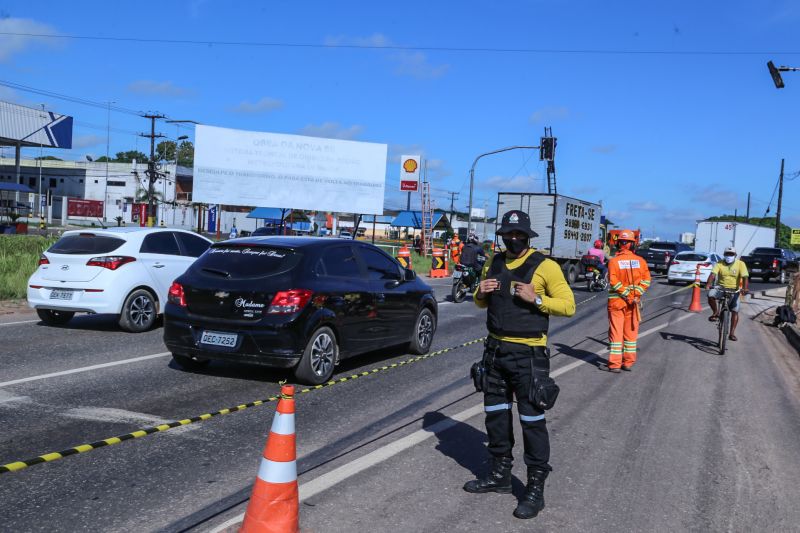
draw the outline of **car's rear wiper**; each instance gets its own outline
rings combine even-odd
[[[200,269],[206,272],[214,274],[228,278],[231,277],[229,273],[225,271],[216,269],[204,267]]]

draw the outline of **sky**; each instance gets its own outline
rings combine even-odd
[[[558,139],[556,163],[559,193],[603,204],[603,212],[619,227],[641,228],[647,236],[673,240],[708,216],[746,212],[747,193],[751,192],[751,216],[775,215],[780,158],[787,160],[782,220],[800,229],[800,72],[784,72],[785,89],[775,89],[765,64],[772,59],[776,65],[800,66],[800,48],[796,29],[800,21],[800,3],[793,0],[676,2],[535,0],[435,2],[277,1],[65,2],[0,0],[0,99],[75,116],[73,150],[45,150],[46,154],[76,160],[105,155],[108,126],[110,153],[134,149],[149,152],[149,141],[138,134],[149,130],[149,122],[134,112],[158,112],[171,118],[230,128],[327,137],[388,144],[385,207],[405,208],[406,196],[399,192],[400,155],[422,154],[436,207],[449,209],[453,191],[456,209],[465,210],[469,195],[469,169],[477,155],[509,146],[537,145],[546,125]],[[475,167],[474,205],[495,212],[498,191],[546,192],[545,167],[534,150],[516,150],[482,158]],[[193,133],[192,125],[159,123],[156,131],[172,139]]]

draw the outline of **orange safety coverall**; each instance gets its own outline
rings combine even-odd
[[[458,239],[454,239],[451,243],[451,257],[455,265],[460,263],[461,251],[463,247],[463,243]]]
[[[608,306],[609,328],[609,350],[608,369],[619,368],[623,365],[630,368],[636,361],[637,339],[640,319],[639,300],[649,288],[651,283],[651,276],[645,260],[631,251],[622,249],[608,262],[609,288]]]

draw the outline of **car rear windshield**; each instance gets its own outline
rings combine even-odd
[[[702,262],[708,260],[708,256],[704,254],[686,253],[678,254],[674,259],[680,261],[684,261],[691,262],[689,261]]]
[[[229,278],[254,278],[268,276],[288,271],[300,261],[301,254],[293,250],[266,246],[224,245],[213,246],[193,264],[193,268],[207,274]]]
[[[777,256],[781,256],[781,249],[777,248],[772,248],[761,247],[753,249],[752,255],[760,255]]]
[[[76,255],[83,254],[103,254],[112,252],[122,246],[126,241],[122,239],[105,235],[99,235],[88,233],[82,233],[75,235],[65,235],[48,249],[49,253]]]
[[[678,249],[678,245],[675,243],[652,243],[649,249],[656,250],[674,251]]]

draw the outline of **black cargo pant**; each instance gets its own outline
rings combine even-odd
[[[524,444],[524,461],[527,466],[550,471],[549,459],[550,453],[549,435],[547,430],[544,412],[533,405],[529,398],[533,376],[533,364],[538,369],[549,369],[548,353],[545,347],[530,347],[522,344],[497,341],[490,337],[487,342],[484,357],[488,375],[484,398],[488,439],[488,450],[493,457],[511,457],[514,444],[512,402],[516,396]]]

